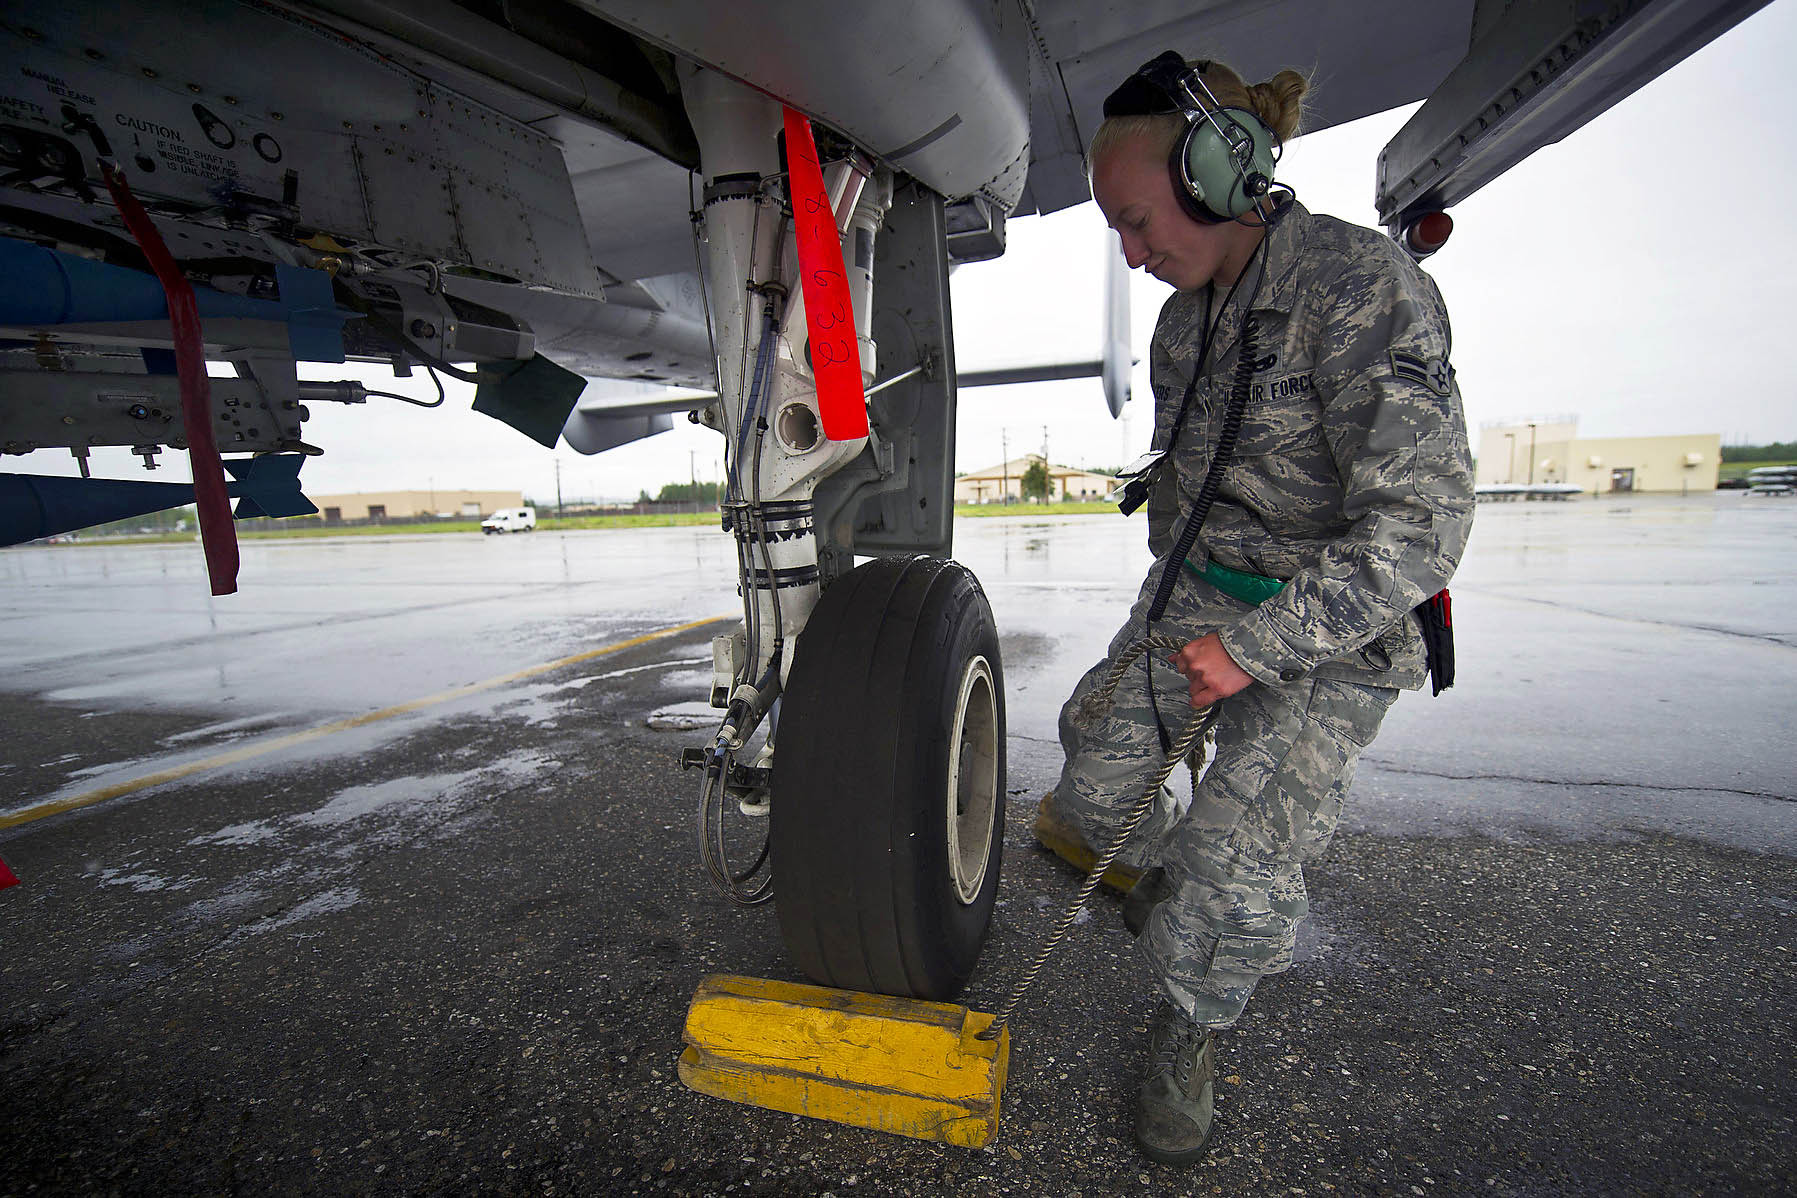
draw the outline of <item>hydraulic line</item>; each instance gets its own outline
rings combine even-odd
[[[757,423],[754,459],[752,467],[755,476],[756,501],[751,528],[759,544],[768,582],[769,600],[773,607],[774,641],[771,651],[772,657],[776,659],[780,656],[784,642],[783,614],[780,605],[774,565],[767,537],[765,517],[760,507],[760,478],[762,449],[768,426],[764,416]]]
[[[724,827],[735,755],[777,699],[785,638],[774,567],[762,507],[762,452],[768,427],[766,411],[775,382],[782,291],[773,283],[752,288],[763,297],[762,326],[739,426],[733,437],[726,432],[729,495],[725,504],[735,537],[745,625],[745,657],[741,670],[750,671],[762,659],[761,603],[772,603],[773,639],[765,672],[749,689],[751,697],[745,701],[740,695],[748,680],[745,673],[734,680],[738,687],[714,740],[701,789],[698,829],[701,862],[714,885],[740,905],[757,905],[773,898],[772,872],[747,886],[769,863],[772,835],[766,836],[755,859],[742,870],[733,869],[728,858]],[[767,583],[765,597],[755,583],[757,550]],[[757,219],[750,255],[762,232]],[[741,366],[747,366],[746,345]]]
[[[748,504],[740,502],[733,502],[726,505],[732,520],[732,537],[737,558],[740,591],[744,607],[745,637],[744,663],[748,669],[760,658],[758,605],[752,587],[753,567],[752,552],[745,539],[735,534],[735,526],[749,518]],[[745,679],[732,678],[733,685]]]
[[[777,651],[767,670],[751,689],[751,696],[735,695],[713,743],[701,786],[698,831],[701,860],[712,883],[739,905],[752,906],[768,901],[773,896],[773,878],[771,872],[753,887],[744,887],[768,862],[772,836],[765,837],[755,861],[741,871],[731,869],[724,834],[724,812],[729,799],[729,780],[736,752],[778,695],[780,656]]]
[[[729,798],[724,776],[713,778],[708,770],[702,789],[699,834],[702,861],[713,885],[739,905],[754,906],[770,900],[773,895],[773,879],[770,872],[751,888],[743,885],[761,871],[768,861],[770,841],[766,839],[754,861],[743,870],[731,870],[724,843],[723,813]]]
[[[700,827],[701,855],[712,882],[740,905],[757,905],[773,898],[773,879],[771,872],[752,888],[742,887],[767,863],[771,846],[771,828],[755,860],[741,872],[730,870],[724,838],[724,812],[728,799],[727,780],[735,754],[728,741],[746,738],[777,694],[784,646],[783,620],[765,522],[760,506],[761,460],[768,421],[759,412],[773,378],[761,370],[766,348],[776,332],[777,316],[771,298],[766,309],[762,353],[758,353],[756,376],[745,418],[755,412],[755,445],[751,468],[752,502],[736,504],[733,518],[744,535],[738,538],[739,575],[753,615],[751,626],[754,644],[746,655],[746,664],[759,660],[759,597],[754,578],[754,548],[759,547],[768,585],[767,601],[772,605],[774,635],[768,668],[754,688],[758,696],[753,708],[727,713],[714,748],[714,761],[707,769],[701,800]]]
[[[699,282],[701,303],[705,311],[708,342],[715,378],[722,379],[722,363],[718,355],[709,294],[708,274],[700,246],[704,218],[695,193],[695,178],[689,171],[689,217],[693,235],[692,240],[695,262],[695,272]]]
[[[771,348],[777,337],[778,316],[773,299],[769,297],[764,312],[764,325],[739,436],[731,447],[731,497],[727,505],[736,534],[739,575],[745,606],[746,667],[751,669],[761,656],[759,602],[753,583],[754,557],[754,533],[759,525],[760,479],[760,439],[758,434],[751,478],[753,496],[745,498],[742,477],[743,463],[752,422],[765,432],[766,420],[760,414],[767,392],[772,386]],[[772,568],[763,534],[761,542],[765,562],[771,580]],[[776,595],[775,628],[780,620]]]
[[[744,407],[743,417],[738,435],[735,462],[738,476],[737,487],[739,496],[743,488],[741,477],[742,462],[753,422],[762,416],[761,409],[766,401],[764,388],[768,387],[773,346],[777,337],[779,317],[774,301],[770,296],[764,303],[762,335],[759,340],[748,400]],[[754,479],[755,490],[759,492],[759,476]]]
[[[774,563],[767,538],[765,516],[762,507],[762,452],[768,427],[766,411],[774,384],[773,346],[777,340],[779,326],[785,314],[780,302],[787,293],[775,282],[764,288],[765,299],[763,344],[758,350],[757,370],[761,374],[761,358],[765,355],[768,363],[754,398],[756,410],[755,449],[752,463],[753,509],[751,528],[760,546],[768,584],[768,599],[773,608],[774,641],[770,651],[770,669],[776,668],[783,652],[784,642],[783,615],[780,604]],[[785,233],[783,217],[775,238],[775,258],[772,276],[777,281],[783,268]],[[752,577],[744,576],[744,584],[752,589]],[[770,185],[765,179],[762,186],[764,198]],[[748,661],[759,661],[759,653]]]
[[[362,311],[363,318],[390,338],[398,348],[429,366],[457,380],[478,385],[483,381],[478,372],[463,370],[424,349],[412,338],[401,329],[369,306]]]

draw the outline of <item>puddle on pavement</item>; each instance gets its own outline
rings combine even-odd
[[[710,706],[708,701],[699,700],[672,704],[657,709],[649,714],[645,720],[646,726],[660,730],[681,731],[715,727],[722,718],[723,712]]]
[[[208,845],[243,846],[265,843],[278,838],[279,830],[269,820],[258,820],[229,826],[190,839],[186,843],[193,846]]]
[[[361,901],[361,891],[352,885],[323,891],[304,900],[282,912],[264,918],[241,928],[228,937],[223,947],[244,938],[266,934],[304,921],[346,910]]]
[[[164,890],[183,890],[196,885],[199,880],[192,878],[171,878],[151,871],[125,872],[136,868],[133,864],[119,868],[98,870],[99,881],[102,886],[128,886],[138,893],[149,893]]]
[[[705,688],[709,688],[709,671],[701,675],[685,667],[710,663],[712,659],[708,656],[697,658],[680,658],[613,670],[574,679],[512,688],[495,710],[510,719],[518,719],[531,726],[544,727],[553,726],[570,714],[579,693],[592,684],[606,682],[630,676],[679,669],[681,673],[668,675],[663,681],[666,685],[682,684],[694,677],[701,677]]]
[[[162,738],[162,744],[173,746],[214,737],[233,740],[238,738],[234,734],[263,729],[280,722],[288,716],[285,712],[270,712],[211,724],[184,732],[173,734]]]
[[[414,776],[355,786],[339,792],[320,808],[289,817],[292,823],[306,826],[325,827],[344,824],[367,817],[390,807],[407,807],[451,797],[457,790],[483,771],[476,770],[458,774]]]

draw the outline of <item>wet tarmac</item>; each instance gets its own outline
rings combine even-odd
[[[245,543],[241,595],[208,600],[197,546],[36,547],[0,552],[1,857],[22,879],[0,902],[0,1192],[1044,1193],[1587,1193],[1791,1191],[1797,1051],[1790,955],[1797,946],[1797,687],[1797,504],[1724,494],[1484,508],[1454,595],[1461,682],[1443,697],[1405,696],[1363,762],[1341,836],[1308,876],[1313,908],[1294,971],[1267,983],[1221,1049],[1223,1081],[1210,1157],[1186,1172],[1147,1164],[1130,1144],[1128,1103],[1142,1060],[1148,987],[1109,897],[1097,899],[1018,1019],[1001,1139],[973,1153],[719,1103],[684,1091],[673,1074],[685,1001],[713,970],[792,978],[771,908],[740,910],[708,889],[691,844],[695,787],[673,767],[708,679],[709,625],[638,639],[736,610],[728,539],[708,529]],[[1078,879],[1028,839],[1033,802],[1059,771],[1053,716],[1074,679],[1100,655],[1148,563],[1141,522],[1099,517],[960,521],[956,551],[986,585],[1003,635],[1011,740],[1005,876],[990,946],[966,998],[990,1008],[1057,916]]]

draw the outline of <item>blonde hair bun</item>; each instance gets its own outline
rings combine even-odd
[[[1309,80],[1297,71],[1285,68],[1268,80],[1245,87],[1247,105],[1284,143],[1297,135],[1302,119],[1302,101],[1309,89]]]
[[[1196,71],[1200,69],[1203,81],[1222,106],[1242,108],[1252,112],[1283,142],[1291,140],[1300,130],[1303,112],[1303,99],[1310,86],[1308,77],[1290,68],[1277,72],[1271,79],[1252,85],[1246,84],[1237,72],[1225,64],[1212,61],[1190,63]]]

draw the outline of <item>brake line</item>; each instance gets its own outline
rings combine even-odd
[[[755,697],[747,703],[734,695],[715,738],[701,784],[698,818],[698,839],[702,865],[714,886],[741,906],[759,905],[772,899],[774,879],[771,870],[754,886],[744,886],[767,866],[771,853],[771,825],[753,862],[739,871],[730,866],[725,835],[725,811],[730,798],[730,776],[737,750],[778,693],[784,647],[783,624],[772,557],[761,510],[761,459],[767,424],[765,412],[777,369],[774,362],[779,323],[777,284],[751,288],[763,295],[762,325],[740,426],[733,435],[726,429],[728,510],[736,546],[740,585],[744,602],[745,668],[752,670],[761,657],[760,606],[764,599],[755,584],[756,552],[758,548],[768,583],[765,601],[773,604],[773,635],[769,665],[760,680],[749,687],[746,675],[740,681]],[[751,263],[761,234],[759,213],[751,239]],[[746,340],[739,366],[749,365]],[[748,454],[751,432],[754,438],[753,455]],[[747,464],[750,474],[746,488],[743,473]]]

